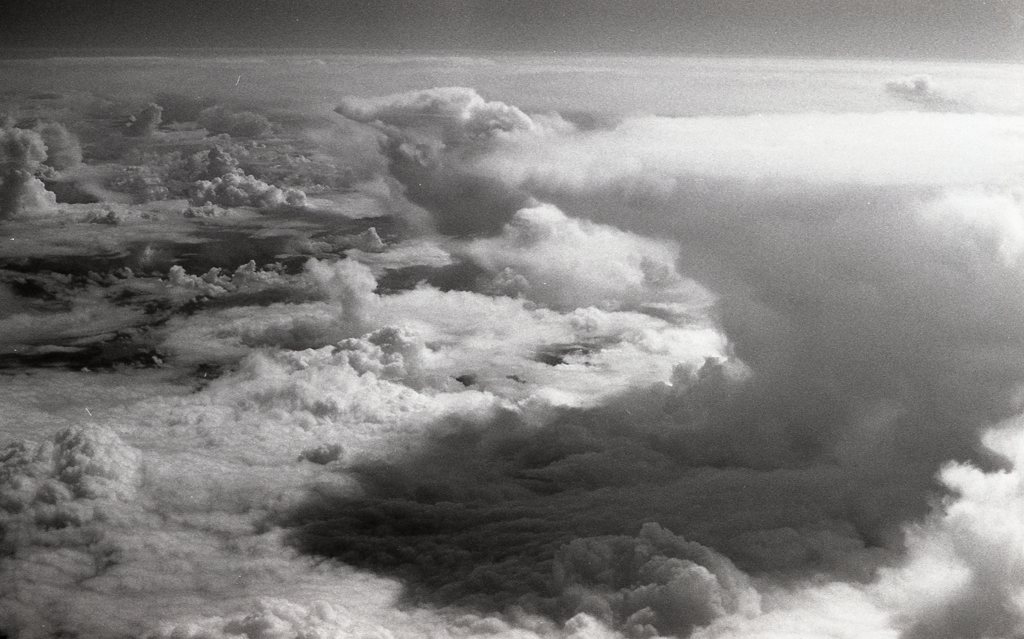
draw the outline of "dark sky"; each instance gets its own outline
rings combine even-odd
[[[1024,0],[632,0],[204,0],[125,0],[10,0],[0,3],[0,47],[105,48],[312,48],[415,51],[644,52],[727,55],[781,55],[1024,60]]]

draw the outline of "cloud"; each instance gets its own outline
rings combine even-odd
[[[51,213],[56,209],[56,199],[54,194],[46,189],[44,183],[29,172],[22,169],[8,169],[3,176],[3,181],[0,185],[0,208],[5,218],[29,217]]]
[[[9,315],[0,319],[0,326],[3,330],[0,339],[0,349],[6,354],[13,352],[26,352],[34,346],[51,347],[58,345],[71,349],[87,344],[93,340],[100,340],[137,323],[142,319],[137,311],[117,308],[100,300],[88,300],[82,299],[66,311],[45,313],[26,311]]]
[[[335,497],[326,492],[313,493],[282,521],[294,528],[291,538],[299,549],[402,578],[413,601],[467,608],[487,614],[521,608],[565,622],[582,611],[632,636],[685,633],[723,617],[751,618],[759,613],[759,596],[748,577],[721,555],[704,547],[710,543],[738,553],[754,531],[770,530],[787,521],[809,538],[824,536],[823,523],[833,519],[833,539],[839,541],[846,479],[830,468],[761,472],[750,469],[686,468],[685,453],[672,444],[671,427],[647,425],[643,399],[618,412],[564,412],[541,428],[528,426],[506,412],[490,423],[466,422],[463,428],[434,428],[427,448],[380,463],[370,451],[353,458],[365,494]],[[860,554],[861,566],[872,561],[854,531],[847,531],[844,558]],[[805,572],[829,565],[809,553],[800,566]],[[688,542],[666,531],[664,527],[687,530]]]
[[[404,185],[407,198],[431,212],[440,231],[451,235],[494,234],[520,209],[539,199],[557,205],[569,214],[622,224],[618,209],[601,218],[607,203],[589,198],[603,189],[614,190],[616,199],[631,209],[646,210],[655,202],[679,191],[693,199],[703,190],[721,189],[724,182],[734,182],[776,193],[803,183],[812,189],[833,185],[896,188],[1007,186],[1015,183],[1018,169],[1012,159],[1021,153],[1021,136],[1007,133],[1021,130],[1020,117],[980,114],[893,112],[885,113],[791,113],[725,117],[632,117],[608,129],[585,131],[528,132],[492,139],[488,144],[446,141],[443,132],[426,132],[415,126],[409,129],[383,128],[392,175]],[[596,210],[578,213],[567,201],[578,205],[584,201]]]
[[[674,270],[677,248],[668,242],[649,239],[585,220],[569,218],[554,206],[542,205],[519,210],[498,237],[475,240],[466,244],[461,252],[474,262],[486,269],[492,278],[485,288],[497,292],[512,295],[520,294],[534,301],[557,308],[602,307],[635,307],[646,302],[676,302],[697,307],[710,304],[710,296],[695,284],[684,279]]]
[[[685,373],[657,423],[687,436],[663,441],[675,465],[719,463],[768,468],[800,463],[822,464],[849,478],[848,509],[827,533],[790,520],[698,540],[754,564],[785,552],[791,567],[807,556],[831,556],[831,570],[849,571],[844,555],[870,566],[866,545],[899,548],[902,522],[925,514],[933,471],[946,460],[969,458],[983,468],[992,461],[975,447],[982,431],[1020,410],[1018,390],[1024,370],[1001,354],[1024,345],[1017,261],[1020,211],[1016,191],[1021,123],[1016,116],[918,113],[802,114],[723,118],[632,118],[610,129],[494,137],[484,145],[409,125],[416,135],[432,135],[443,144],[424,154],[392,151],[392,174],[408,186],[408,196],[438,218],[440,228],[471,229],[494,235],[468,243],[467,254],[490,272],[508,271],[509,290],[558,271],[543,239],[561,232],[575,239],[550,250],[561,257],[587,245],[587,234],[571,235],[576,217],[611,226],[617,247],[629,246],[629,237],[670,238],[680,248],[672,271],[695,280],[717,297],[714,314],[749,374],[716,383],[713,366],[695,380]],[[449,590],[455,602],[474,601],[473,592],[498,609],[530,588],[493,593],[467,575],[455,578]],[[599,265],[570,269],[565,288],[532,293],[545,303],[575,303],[589,292],[581,273],[601,273]],[[581,455],[546,489],[558,494],[558,479],[596,477],[611,482],[619,465]],[[877,633],[892,632],[888,610],[873,599],[877,593],[854,587],[847,591],[851,609],[869,610]],[[414,504],[438,494],[444,503],[475,504],[476,496],[445,493],[463,482],[457,478],[428,489],[400,488],[398,493]],[[519,583],[519,564],[507,567],[481,560],[480,574]],[[473,529],[492,513],[473,509],[459,515],[447,504],[436,517],[466,517]],[[387,502],[409,517],[432,519],[432,507]],[[511,492],[528,489],[514,470],[496,483]],[[1016,617],[1011,604],[991,627],[1002,633]],[[410,476],[397,469],[374,477],[408,477],[424,470],[412,460]],[[967,623],[978,637],[993,632],[974,616]],[[550,202],[556,209],[523,209],[524,202]],[[400,146],[406,131],[380,129]],[[923,637],[944,622],[921,621]],[[416,568],[397,572],[414,581],[423,578]],[[461,203],[450,207],[445,192],[458,193]],[[964,601],[990,600],[971,589]],[[650,414],[633,412],[627,420],[651,420]],[[391,570],[390,559],[369,564]],[[426,589],[449,588],[426,579]],[[818,606],[815,594],[799,606]],[[534,272],[516,278],[515,268]],[[358,550],[348,560],[362,561]]]
[[[6,447],[0,454],[4,470],[0,478],[0,510],[3,516],[4,570],[12,579],[6,581],[0,593],[10,603],[16,602],[15,591],[38,591],[40,585],[49,582],[55,586],[66,586],[104,571],[116,562],[113,555],[116,551],[105,539],[108,518],[118,518],[123,503],[133,500],[141,480],[138,455],[108,428],[98,427],[67,428],[55,434],[53,441],[40,445],[21,443]],[[7,608],[0,623],[16,632],[35,633],[40,636],[57,631],[58,618],[47,620],[31,599],[29,605],[21,604]]]
[[[681,247],[676,270],[713,292],[720,324],[754,374],[747,400],[777,406],[788,414],[778,416],[809,455],[829,449],[842,458],[897,449],[922,461],[919,471],[927,474],[943,459],[969,450],[977,431],[1013,412],[1019,367],[993,354],[979,342],[991,338],[1005,345],[1023,344],[1024,330],[1012,319],[1023,300],[1014,291],[1019,272],[1012,267],[1017,209],[1012,189],[1019,140],[1020,122],[1017,117],[953,114],[887,113],[879,114],[810,114],[722,118],[635,118],[610,129],[545,137],[510,138],[483,150],[470,146],[448,149],[414,179],[436,184],[438,192],[461,180],[473,180],[481,190],[461,193],[493,230],[515,218],[508,199],[536,197],[574,215],[640,235],[671,238]],[[426,198],[420,202],[438,218],[459,224],[463,214]],[[935,435],[926,447],[915,443],[913,434],[927,431]],[[930,395],[936,384],[957,401],[948,403]],[[978,370],[986,370],[984,383],[964,384]],[[967,269],[976,279],[960,279],[959,269]],[[985,149],[968,163],[964,156]],[[398,179],[408,178],[396,165]]]
[[[1020,550],[1021,524],[1024,519],[1024,445],[1018,421],[986,434],[985,444],[1005,458],[1010,467],[994,472],[986,472],[969,464],[948,462],[941,471],[940,480],[953,493],[924,523],[911,529],[908,535],[908,559],[905,566],[882,574],[879,587],[898,611],[898,621],[908,639],[934,638],[1011,636],[1024,630],[1024,557]]]
[[[197,121],[203,110],[214,106],[214,100],[208,97],[163,91],[154,95],[155,100],[163,109],[163,118],[170,122],[178,122]]]
[[[230,278],[222,276],[217,268],[200,277],[189,275],[182,269],[173,266],[169,274],[169,285],[185,290],[189,296],[204,295],[212,297],[235,296],[239,304],[193,318],[174,318],[169,325],[161,346],[174,357],[187,362],[230,362],[241,358],[253,348],[272,346],[298,350],[321,347],[364,332],[378,304],[374,291],[377,283],[368,267],[350,260],[327,263],[315,260],[307,260],[302,277],[286,278],[273,269],[257,271],[254,264],[240,266]],[[281,301],[254,307],[245,303],[253,301],[248,296],[283,286],[289,294]]]
[[[365,123],[374,123],[403,130],[420,131],[434,135],[445,143],[458,143],[470,140],[483,140],[495,135],[524,131],[530,132],[538,129],[537,124],[519,108],[495,101],[487,101],[472,89],[460,87],[447,87],[374,98],[347,98],[334,110],[346,118]]]
[[[410,199],[431,209],[445,208],[451,211],[449,219],[438,218],[439,230],[448,234],[468,234],[500,227],[481,217],[475,192],[498,191],[498,184],[464,174],[450,176],[451,182],[441,179],[445,170],[442,156],[446,147],[459,148],[465,160],[503,140],[541,136],[572,131],[574,126],[557,115],[528,115],[519,109],[501,102],[484,100],[473,88],[446,87],[373,98],[347,98],[334,110],[349,119],[370,125],[384,134],[383,149],[391,163],[391,171],[409,192]],[[514,207],[510,212],[529,204],[520,197],[512,197],[503,202],[503,209]]]
[[[47,149],[47,158],[43,163],[58,171],[63,171],[77,167],[82,162],[82,151],[77,137],[70,133],[65,126],[59,123],[51,122],[40,125],[39,132]]]
[[[699,367],[708,356],[721,356],[729,349],[719,333],[696,312],[663,318],[656,315],[585,308],[562,313],[534,307],[526,300],[422,287],[385,295],[375,292],[378,284],[369,267],[353,260],[308,260],[302,274],[288,277],[243,267],[230,279],[216,270],[197,277],[173,268],[169,283],[187,299],[202,294],[242,306],[215,306],[206,312],[169,319],[159,346],[176,362],[233,362],[254,348],[267,347],[294,349],[334,347],[340,357],[360,357],[360,370],[387,370],[389,335],[415,335],[416,343],[432,344],[433,355],[417,354],[419,362],[433,362],[419,376],[403,378],[406,384],[423,384],[428,377],[437,388],[462,387],[454,378],[465,375],[473,376],[478,388],[524,398],[553,387],[559,390],[546,401],[586,405],[636,384],[670,377],[675,366]],[[250,307],[251,296],[284,284],[291,296],[262,298],[269,303]]]
[[[949,96],[937,86],[932,78],[927,75],[919,75],[897,80],[892,80],[885,83],[885,90],[890,95],[920,106],[926,110],[960,112],[973,112],[971,105],[961,100]]]
[[[44,183],[37,178],[47,157],[47,149],[43,138],[38,131],[9,127],[0,129],[0,218],[28,217],[52,212],[55,208],[56,200],[54,194],[46,190]]]
[[[306,206],[306,194],[299,189],[289,188],[281,189],[244,173],[239,169],[235,169],[211,180],[200,180],[190,188],[190,202],[196,206],[208,203],[213,203],[228,207],[251,206],[258,208],[299,207]]]
[[[937,198],[928,202],[922,207],[921,216],[926,225],[937,231],[942,241],[946,242],[949,250],[959,253],[958,257],[965,261],[985,261],[995,259],[1012,268],[1018,264],[1024,248],[1024,198],[1021,193],[1013,191],[987,191],[983,189],[960,189],[947,191]]]
[[[771,114],[762,116],[673,118],[640,117],[628,119],[614,128],[563,137],[559,142],[525,139],[510,142],[485,158],[475,158],[483,175],[538,188],[549,185],[564,189],[585,189],[615,180],[634,187],[638,198],[672,188],[674,181],[687,176],[775,183],[797,180],[812,184],[921,185],[945,186],[1013,183],[1017,173],[1012,160],[1021,145],[1019,136],[1006,134],[1021,129],[1020,117],[976,114],[891,112],[875,114],[845,113]]]
[[[231,112],[221,106],[212,106],[202,110],[198,115],[198,123],[210,132],[215,134],[224,133],[234,137],[258,138],[265,137],[273,131],[273,125],[266,117],[260,114],[248,111]]]
[[[636,538],[622,537],[578,538],[566,545],[555,559],[554,578],[564,590],[563,598],[572,600],[579,609],[596,612],[595,616],[610,625],[621,625],[626,636],[687,635],[694,629],[725,615],[754,616],[760,612],[760,598],[747,576],[741,572],[726,558],[700,544],[689,542],[652,523],[644,525]]]
[[[125,130],[126,135],[137,137],[145,137],[150,135],[158,130],[162,121],[162,107],[154,103],[150,103],[139,112],[129,117],[129,121]]]
[[[51,156],[77,184],[135,174],[124,186],[168,199],[142,203],[96,188],[101,203],[56,205],[62,216],[5,218],[0,279],[4,422],[0,482],[2,632],[23,637],[435,636],[562,637],[993,637],[1022,633],[1020,431],[1022,356],[1020,115],[943,111],[937,103],[889,114],[879,86],[892,68],[865,63],[648,61],[665,88],[622,96],[638,75],[627,61],[585,68],[587,97],[565,97],[583,85],[574,66],[517,60],[519,104],[620,105],[606,118],[574,117],[582,126],[481,97],[495,89],[437,89],[342,101],[341,118],[326,119],[339,91],[400,91],[431,73],[433,61],[380,78],[381,64],[345,57],[315,66],[244,60],[276,96],[273,135],[232,144],[249,124],[261,130],[267,101],[206,111],[219,147],[191,122],[126,139],[113,101],[94,109],[86,97],[13,97],[33,122],[61,122],[83,139],[86,166],[75,166],[71,133],[5,130],[4,166],[52,181]],[[136,61],[154,87],[191,73],[211,87],[236,74],[234,58],[217,61]],[[767,70],[810,95],[751,93]],[[655,93],[663,98],[643,107],[692,117],[631,116],[626,112]],[[188,99],[176,107],[191,120],[215,103]],[[986,68],[983,79],[955,86],[999,85],[1005,72]],[[71,355],[105,351],[102,370]],[[679,89],[710,78],[714,87],[694,97]],[[288,189],[310,196],[304,207],[288,205]],[[312,95],[306,66],[320,74]]]
[[[418,610],[405,611],[394,609],[392,602],[371,600],[364,591],[352,590],[346,602],[330,599],[300,603],[280,598],[265,598],[243,611],[233,615],[184,620],[179,623],[165,622],[146,638],[181,637],[185,639],[272,636],[348,636],[352,635],[383,636],[410,639],[427,635],[440,638],[471,637],[491,637],[495,639],[539,639],[543,637],[556,637],[560,639],[618,639],[619,635],[612,632],[588,615],[578,615],[561,629],[542,619],[520,614],[510,619],[499,616],[486,616]],[[365,589],[380,588],[378,584],[363,584]]]
[[[986,472],[968,463],[946,463],[939,478],[951,492],[924,521],[908,527],[906,557],[897,565],[882,568],[870,583],[856,584],[836,582],[765,593],[764,614],[743,618],[721,618],[693,636],[702,639],[784,635],[802,637],[966,637],[1012,636],[1024,626],[1024,610],[1020,603],[1024,587],[1021,579],[1018,514],[1024,502],[1020,475],[1022,446],[1018,418],[985,436],[986,444],[1006,458],[1009,468]]]
[[[180,265],[172,266],[168,273],[167,286],[189,290],[190,296],[201,295],[214,298],[232,295],[242,297],[263,294],[269,289],[286,289],[290,295],[301,298],[302,292],[298,291],[298,285],[282,274],[280,266],[270,265],[262,270],[256,267],[255,261],[251,260],[247,263],[240,266],[230,275],[223,274],[222,269],[215,267],[201,276],[188,274]]]

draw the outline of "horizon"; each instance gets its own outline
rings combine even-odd
[[[74,48],[37,46],[7,47],[0,45],[0,60],[47,60],[101,58],[123,58],[127,59],[164,58],[169,59],[213,56],[246,58],[253,57],[328,56],[459,59],[488,58],[542,58],[623,59],[646,58],[664,60],[810,61],[884,63],[904,64],[923,63],[1024,65],[1024,58],[972,58],[935,56],[931,57],[897,57],[886,55],[835,56],[800,54],[763,54],[645,51],[560,50],[450,49],[376,49],[313,47],[158,47],[105,47],[100,45]]]

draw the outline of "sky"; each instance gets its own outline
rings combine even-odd
[[[87,3],[40,0],[29,3],[5,3],[0,10],[0,41],[5,49],[40,47],[51,48],[322,48],[339,50],[663,53],[689,55],[939,58],[944,59],[1022,59],[1024,3],[1019,0],[767,0],[645,0],[629,3],[612,0],[379,0],[272,0],[204,2],[181,0],[122,2],[103,0]]]

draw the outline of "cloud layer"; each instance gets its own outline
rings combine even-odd
[[[62,89],[35,88],[25,72],[2,99],[0,304],[0,574],[0,633],[15,637],[280,637],[735,638],[791,636],[904,639],[1011,637],[1024,632],[1021,552],[1024,206],[1021,193],[1024,117],[1003,68],[810,61],[388,59],[329,57],[121,60],[49,64]],[[161,95],[187,72],[206,94]]]

